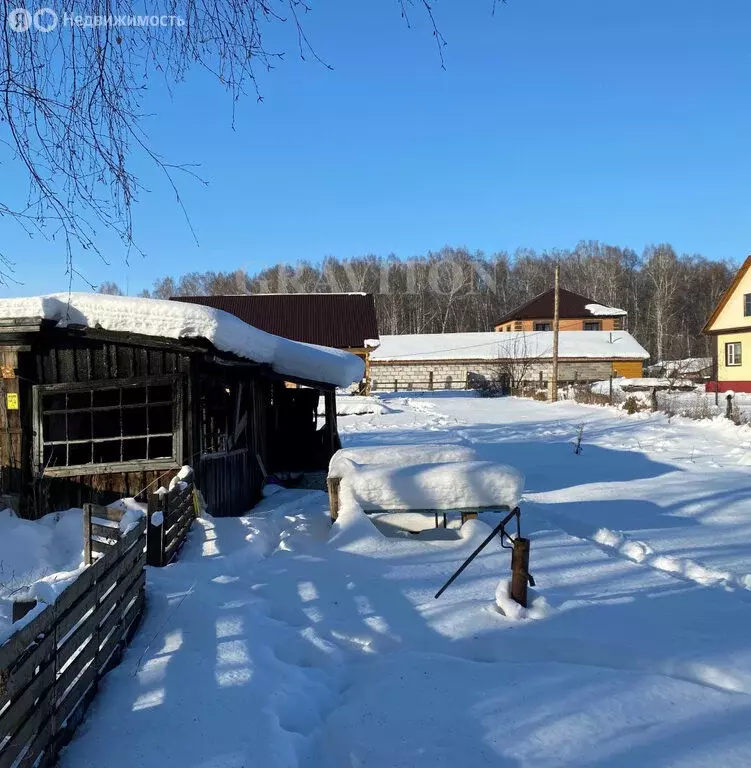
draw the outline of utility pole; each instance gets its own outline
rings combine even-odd
[[[552,365],[551,401],[555,403],[558,399],[558,357],[559,335],[559,294],[560,264],[556,263],[555,269],[554,292],[553,340]]]

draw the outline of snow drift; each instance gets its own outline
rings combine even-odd
[[[343,509],[349,504],[357,504],[365,511],[395,509],[442,509],[446,510],[470,507],[518,506],[523,488],[523,477],[515,468],[486,461],[467,461],[438,464],[423,464],[400,466],[377,465],[346,474],[339,489]]]
[[[474,449],[462,445],[448,444],[429,445],[423,444],[401,444],[385,446],[361,446],[341,449],[334,454],[329,465],[329,475],[333,477],[343,477],[364,467],[375,465],[384,465],[401,466],[423,464],[442,464],[460,461],[472,461],[478,458]]]
[[[362,379],[365,364],[357,356],[338,350],[288,340],[262,331],[223,311],[200,305],[164,300],[81,293],[61,293],[41,296],[0,300],[0,318],[41,318],[54,321],[60,326],[78,326],[176,339],[193,338],[205,339],[219,349],[259,363],[267,363],[279,374],[299,377],[345,387]]]

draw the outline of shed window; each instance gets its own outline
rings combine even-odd
[[[732,342],[730,343],[726,343],[725,348],[726,366],[740,366],[742,363],[741,342]]]
[[[536,322],[534,326],[534,331],[552,331],[552,322]]]
[[[747,317],[751,316],[751,294],[744,294],[744,316]]]
[[[148,383],[110,382],[99,384],[38,386],[34,388],[35,410],[37,418],[36,453],[40,470],[49,475],[69,475],[84,472],[96,473],[125,470],[130,462],[139,462],[139,468],[170,466],[182,461],[182,442],[177,381],[173,378],[151,378]]]
[[[584,321],[583,326],[584,331],[597,331],[601,330],[601,321]]]

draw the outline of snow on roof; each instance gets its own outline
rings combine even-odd
[[[0,319],[39,317],[57,322],[59,326],[78,325],[112,331],[175,339],[198,338],[207,340],[218,349],[258,363],[267,363],[279,374],[345,387],[362,379],[365,364],[356,356],[342,351],[289,340],[262,331],[223,311],[200,305],[163,300],[84,293],[61,293],[27,298],[0,299]]]
[[[594,316],[604,316],[608,317],[617,316],[626,316],[628,313],[624,310],[595,303],[589,303],[585,305],[585,309],[590,312]]]
[[[534,332],[490,332],[435,334],[381,335],[381,345],[371,353],[371,362],[430,360],[479,360],[552,358],[553,331],[538,331]],[[559,358],[623,359],[648,359],[649,353],[626,331],[562,331],[559,335]]]

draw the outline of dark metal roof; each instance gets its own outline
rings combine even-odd
[[[495,325],[499,325],[516,320],[545,319],[552,319],[554,312],[554,290],[550,289],[534,298],[530,301],[503,316]],[[599,303],[592,299],[564,289],[559,289],[559,318],[564,319],[587,318],[592,316],[591,312],[586,309],[586,305]],[[613,317],[623,314],[619,311],[612,315]],[[598,317],[607,317],[611,315],[598,315]]]
[[[322,293],[318,294],[263,294],[173,297],[172,300],[203,305],[229,312],[250,325],[273,334],[297,341],[338,348],[364,347],[366,340],[379,338],[374,298],[369,294]]]

